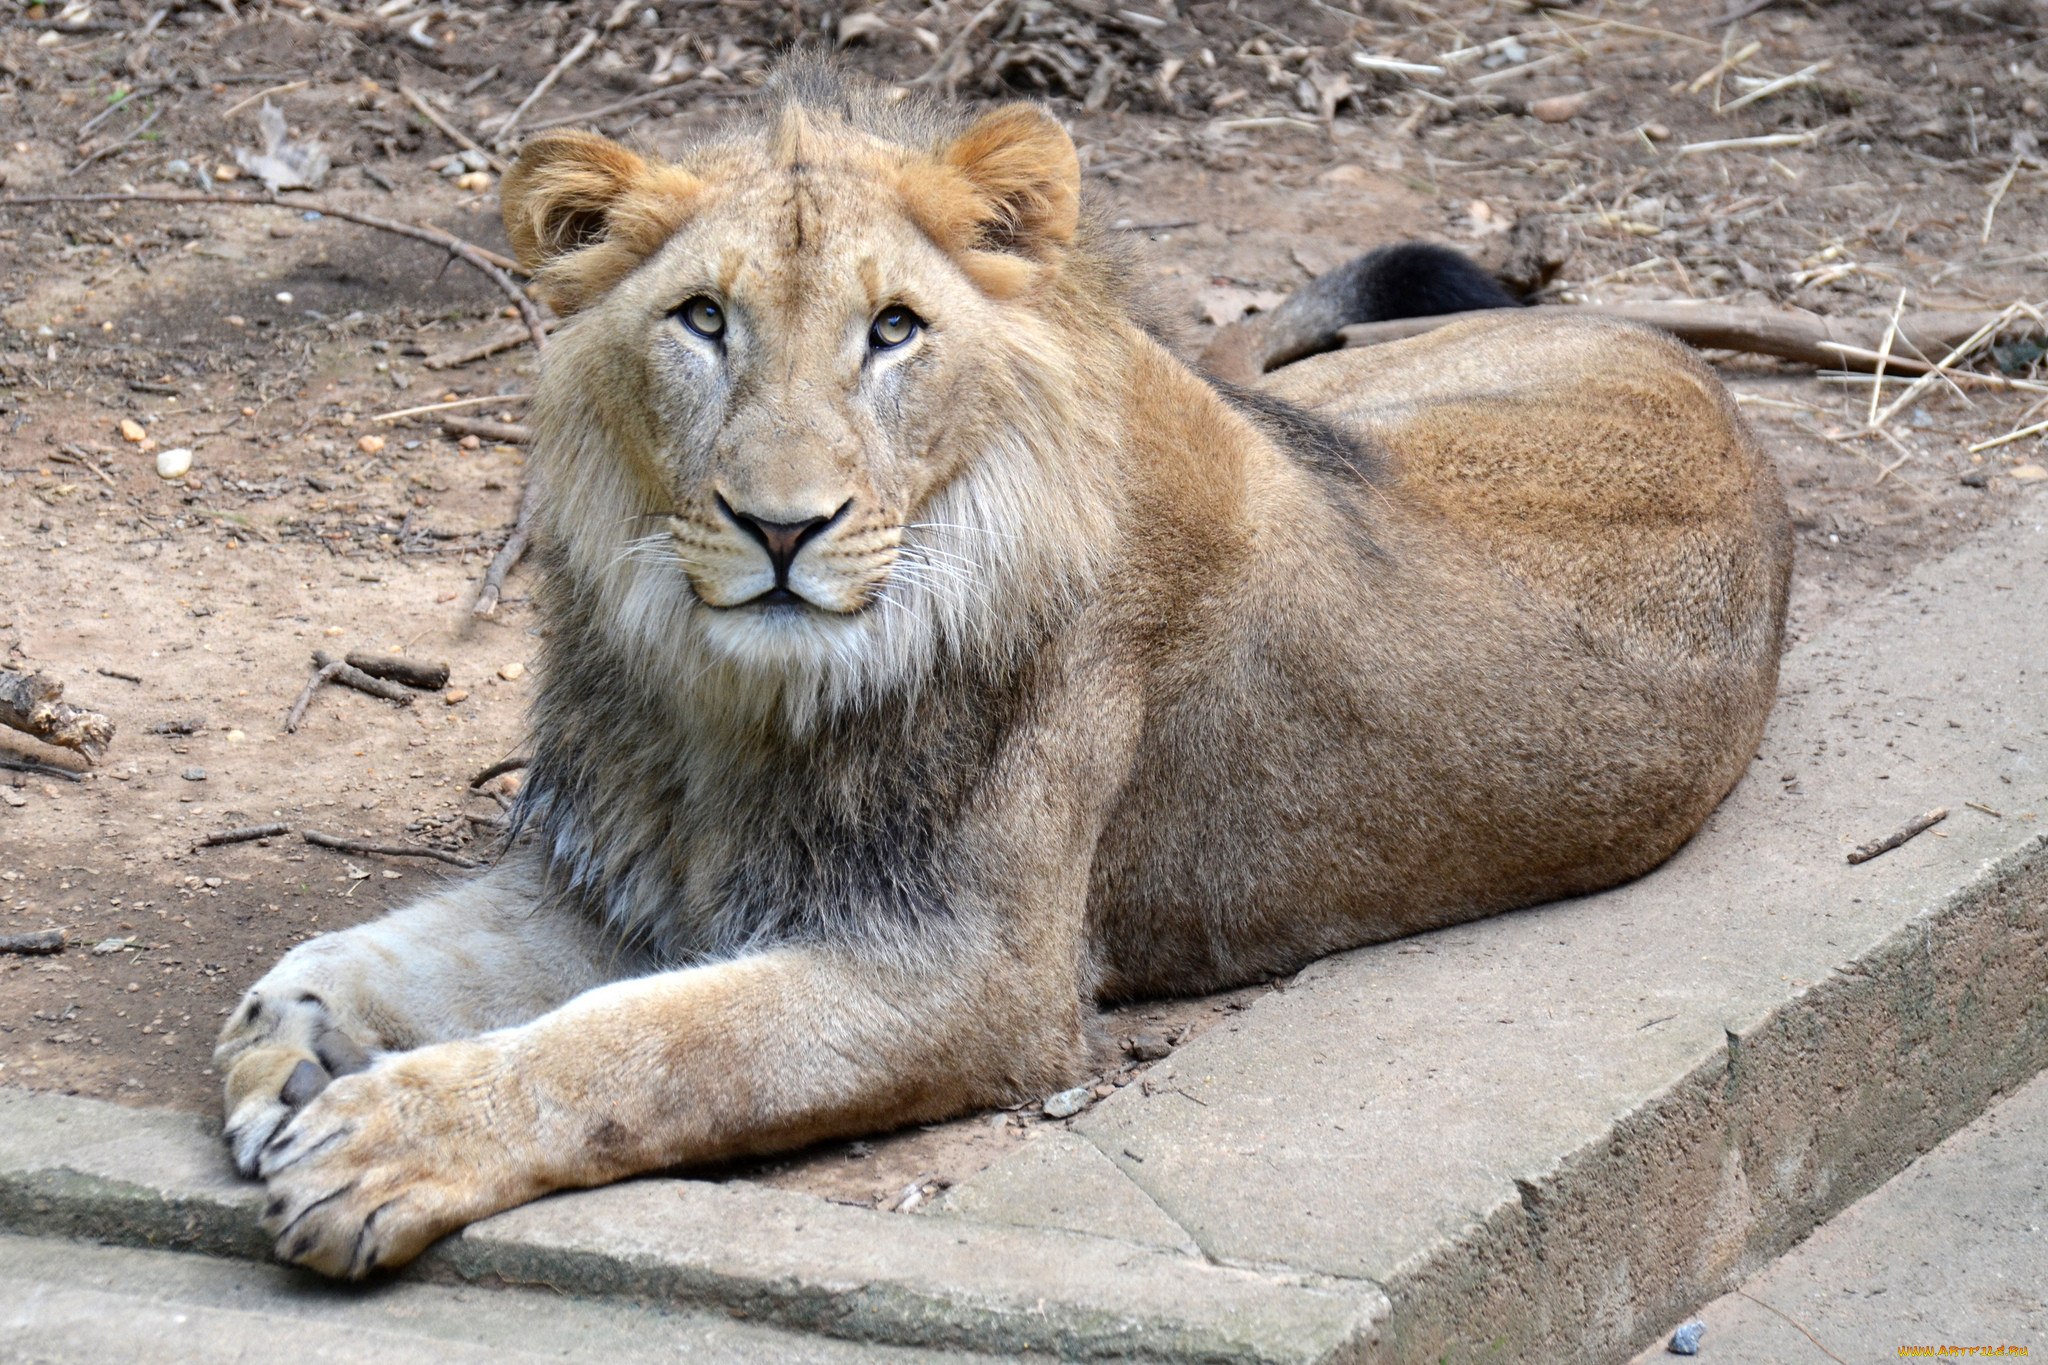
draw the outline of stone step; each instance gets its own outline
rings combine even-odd
[[[1754,1365],[1823,1365],[1829,1353],[1844,1361],[1896,1360],[1904,1348],[1990,1348],[1973,1355],[1953,1350],[1937,1359],[2019,1358],[2018,1347],[2037,1357],[2048,1349],[2048,1074],[2024,1085],[1731,1293],[1687,1314],[1704,1325],[1701,1359]],[[1674,1365],[1662,1337],[1634,1365]]]
[[[725,1315],[581,1300],[556,1293],[395,1282],[364,1289],[329,1286],[280,1267],[197,1256],[0,1235],[0,1360],[41,1365],[100,1365],[120,1361],[147,1361],[154,1365],[271,1365],[287,1359],[301,1365],[521,1365],[540,1361],[603,1360],[609,1365],[694,1363],[742,1365],[771,1361],[805,1365],[939,1365],[972,1359],[945,1352],[861,1345],[740,1323]]]

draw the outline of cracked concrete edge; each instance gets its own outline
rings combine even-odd
[[[570,1295],[718,1310],[740,1319],[851,1340],[1009,1355],[1032,1351],[1060,1358],[1239,1363],[1347,1361],[1388,1307],[1373,1285],[1259,1274],[1113,1238],[1035,1228],[883,1214],[757,1186],[658,1178],[546,1199],[472,1226],[435,1247],[406,1275],[430,1280],[547,1287]],[[99,1101],[0,1088],[0,1231],[265,1261],[271,1246],[256,1224],[262,1190],[231,1174],[210,1123],[193,1115],[130,1109]]]
[[[1519,1197],[1387,1279],[1391,1309],[1362,1351],[1365,1364],[1534,1360],[1591,1364],[1626,1359],[1696,1306],[1725,1292],[1984,1111],[1999,1096],[2048,1067],[2048,834],[1995,861],[1889,938],[1759,1018],[1728,1021],[1728,1046],[1542,1177],[1516,1181]]]

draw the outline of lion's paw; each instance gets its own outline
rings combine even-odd
[[[215,1061],[225,1076],[226,1113],[223,1133],[239,1172],[256,1176],[260,1151],[294,1114],[319,1095],[334,1077],[359,1071],[368,1064],[368,1050],[336,1025],[320,998],[305,993],[282,1001],[259,988],[250,992],[231,1017],[216,1048]]]
[[[532,1195],[510,1172],[500,1135],[486,1130],[473,1093],[439,1075],[458,1059],[435,1056],[465,1047],[454,1043],[388,1058],[367,1071],[335,1079],[258,1150],[257,1171],[269,1187],[262,1225],[276,1240],[276,1255],[331,1276],[353,1278],[408,1262],[441,1235]]]

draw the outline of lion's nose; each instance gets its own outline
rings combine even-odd
[[[719,505],[736,525],[759,543],[769,555],[778,587],[786,587],[789,570],[800,550],[827,527],[840,519],[850,505],[850,500],[830,515],[795,521],[779,521],[767,519],[733,508],[720,496]]]

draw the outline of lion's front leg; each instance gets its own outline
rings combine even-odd
[[[1020,961],[1010,949],[941,957],[910,971],[822,948],[791,949],[604,986],[525,1026],[382,1058],[361,1073],[339,1078],[261,1150],[258,1166],[272,1194],[264,1217],[281,1257],[337,1276],[406,1262],[443,1233],[551,1190],[593,1185],[664,1167],[762,1151],[946,1116],[1068,1084],[1085,1063],[1081,1002],[1071,966]]]
[[[294,949],[246,993],[226,1022],[214,1055],[225,1089],[225,1136],[237,1166],[245,1174],[257,1174],[259,1153],[291,1117],[336,1079],[360,1073],[380,1054],[458,1038],[534,1018],[591,986],[635,969],[636,962],[619,962],[594,929],[573,913],[543,905],[537,877],[523,854],[514,854],[493,871],[364,925],[311,940]]]

